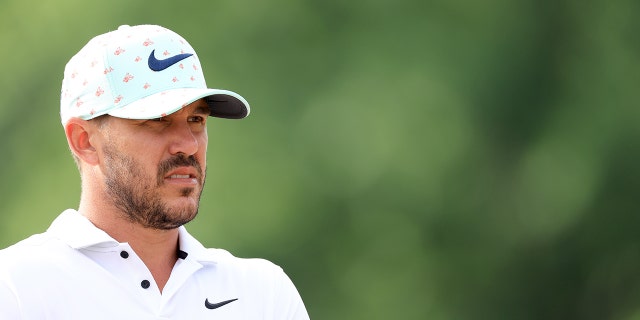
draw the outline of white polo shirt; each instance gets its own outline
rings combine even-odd
[[[293,284],[280,267],[261,259],[239,259],[222,249],[207,249],[188,233],[184,227],[179,228],[179,258],[161,294],[149,270],[127,243],[119,243],[74,210],[66,210],[56,219],[45,233],[35,235],[8,248],[0,251],[0,319],[137,319],[271,319],[275,320],[292,319],[309,319],[301,298]]]

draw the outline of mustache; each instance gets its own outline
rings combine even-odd
[[[179,154],[161,162],[158,169],[158,185],[162,184],[167,173],[174,169],[181,167],[192,167],[196,169],[197,173],[197,179],[202,185],[202,179],[203,175],[201,166],[197,159],[193,155],[187,156],[183,154]]]

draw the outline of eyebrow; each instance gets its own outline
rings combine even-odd
[[[203,105],[196,107],[196,108],[193,113],[196,114],[203,114],[210,115],[211,113],[211,108],[207,105]]]

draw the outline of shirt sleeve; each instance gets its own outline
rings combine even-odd
[[[280,306],[275,310],[278,314],[274,319],[301,320],[308,320],[310,319],[300,294],[291,280],[284,272],[281,268],[278,268],[280,281],[278,293],[275,298],[281,300],[276,304]]]

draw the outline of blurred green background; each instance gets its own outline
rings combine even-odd
[[[209,128],[209,177],[198,218],[186,227],[207,246],[224,248],[241,257],[265,257],[284,267],[301,292],[312,319],[640,319],[640,164],[640,115],[638,87],[640,80],[640,2],[636,0],[598,1],[493,0],[215,1],[157,1],[4,0],[0,1],[0,125],[2,158],[0,169],[0,248],[42,231],[64,209],[78,206],[79,176],[70,156],[59,120],[59,93],[64,65],[90,38],[125,24],[160,24],[182,34],[198,51],[209,86],[237,91],[252,104],[252,115],[243,121],[213,120]]]

